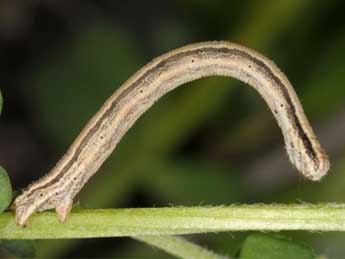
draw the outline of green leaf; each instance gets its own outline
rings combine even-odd
[[[316,257],[314,252],[310,248],[287,239],[286,237],[278,236],[273,236],[262,234],[252,234],[246,238],[242,247],[240,254],[240,258],[247,259],[272,259],[276,258],[285,259],[291,258],[298,259],[310,259]]]
[[[1,166],[0,169],[0,213],[1,213],[10,205],[12,196],[12,190],[9,178],[6,171]]]
[[[35,257],[36,252],[35,243],[34,241],[30,240],[2,240],[0,244],[2,248],[12,255],[23,258],[31,258]]]

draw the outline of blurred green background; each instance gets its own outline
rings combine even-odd
[[[280,131],[264,102],[253,89],[233,79],[225,78],[208,78],[184,85],[163,98],[141,118],[123,139],[116,150],[78,196],[78,207],[87,208],[216,205],[239,203],[274,203],[345,202],[345,34],[345,1],[279,0],[242,0],[110,1],[32,1],[6,0],[0,2],[0,88],[3,94],[4,104],[0,124],[0,164],[7,169],[14,187],[18,190],[49,171],[66,150],[88,120],[108,97],[134,72],[153,58],[165,52],[189,43],[208,40],[226,40],[239,43],[259,51],[274,60],[290,79],[321,142],[331,156],[332,168],[328,176],[319,183],[311,183],[302,178],[290,164],[286,156]],[[128,238],[74,240],[41,240],[35,242],[38,257],[43,258],[171,258],[163,253]],[[343,233],[309,233],[296,231],[280,233],[314,249],[316,253],[335,258],[344,258],[345,250]],[[192,240],[217,252],[235,256],[243,241],[250,233],[223,233],[191,236]]]

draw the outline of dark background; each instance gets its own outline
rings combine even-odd
[[[7,169],[14,188],[18,190],[49,171],[67,149],[85,124],[107,98],[134,72],[153,58],[165,52],[189,43],[208,40],[226,40],[236,42],[257,50],[274,60],[290,79],[321,142],[331,157],[332,167],[328,176],[319,183],[308,182],[299,175],[289,162],[283,146],[281,132],[263,101],[253,89],[233,79],[217,78],[202,79],[179,88],[163,98],[136,123],[101,169],[78,195],[79,206],[86,208],[218,205],[237,203],[288,203],[345,202],[345,21],[345,1],[283,0],[269,0],[263,1],[245,0],[109,1],[39,1],[1,0],[0,5],[0,87],[5,101],[0,121],[0,164]],[[97,258],[117,257],[170,258],[162,252],[127,238],[109,238],[105,239],[36,241],[38,256],[42,258],[64,257]],[[316,253],[339,259],[345,254],[344,233],[331,233],[283,232],[286,236],[314,248]],[[235,254],[248,233],[223,233],[191,236],[193,240],[218,252],[231,255]]]

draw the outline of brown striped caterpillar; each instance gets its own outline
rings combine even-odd
[[[312,180],[318,180],[327,173],[330,165],[328,158],[316,138],[305,116],[303,109],[295,92],[287,77],[283,74],[273,62],[257,52],[236,44],[225,42],[205,42],[185,46],[156,58],[141,69],[125,82],[104,104],[88,123],[60,161],[46,176],[30,185],[13,203],[16,214],[17,223],[24,227],[33,212],[55,208],[61,221],[65,220],[72,206],[73,199],[91,176],[95,174],[105,160],[113,151],[119,141],[140,116],[162,96],[180,85],[203,77],[216,75],[233,77],[247,83],[256,89],[266,102],[273,113],[282,131],[290,160],[304,176]]]

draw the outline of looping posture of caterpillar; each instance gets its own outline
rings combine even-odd
[[[61,221],[65,220],[72,206],[73,199],[91,176],[95,174],[105,160],[113,151],[117,144],[137,119],[161,97],[178,86],[190,81],[209,76],[229,76],[240,80],[254,87],[264,99],[275,117],[282,131],[290,160],[305,177],[311,180],[318,180],[326,174],[330,165],[328,158],[316,138],[306,118],[302,107],[292,86],[287,78],[272,61],[255,51],[233,43],[216,41],[193,44],[174,50],[155,59],[142,68],[124,83],[104,104],[87,124],[63,157],[51,171],[50,173],[32,184],[19,196],[15,200],[12,207],[15,211],[17,224],[25,227],[30,216],[35,212],[55,208]]]

